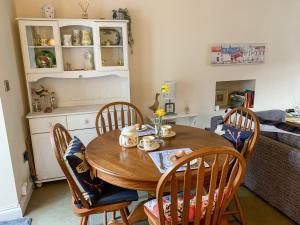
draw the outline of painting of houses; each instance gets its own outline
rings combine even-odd
[[[211,58],[211,64],[217,65],[236,64],[256,64],[263,63],[264,61],[265,51],[266,47],[265,44],[215,44],[210,47]]]

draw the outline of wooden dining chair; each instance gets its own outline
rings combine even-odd
[[[140,125],[144,124],[144,120],[143,116],[141,112],[136,106],[131,103],[127,102],[113,102],[103,106],[98,113],[96,117],[96,129],[98,136],[104,133],[112,131],[127,126],[135,125],[136,124],[140,124]],[[113,219],[115,219],[116,215],[115,211],[114,213],[113,211]],[[108,217],[107,216],[105,212],[104,214],[104,218]]]
[[[144,119],[142,114],[140,110],[134,105],[128,102],[114,102],[107,104],[101,108],[96,117],[96,128],[98,136],[104,133],[128,126],[134,125],[137,124],[144,124]]]
[[[121,216],[124,224],[128,224],[126,209],[131,203],[131,201],[120,202],[113,204],[108,204],[92,207],[89,203],[84,197],[66,165],[63,158],[65,153],[68,148],[68,146],[72,139],[68,131],[60,124],[55,124],[50,131],[50,138],[53,149],[54,149],[57,160],[63,172],[66,177],[70,190],[72,194],[72,201],[71,205],[74,212],[81,217],[81,225],[87,225],[89,216],[93,214],[96,214],[105,212],[120,211]],[[82,206],[81,208],[76,205],[80,203]]]
[[[255,149],[255,147],[259,138],[260,130],[260,124],[258,119],[255,113],[252,111],[246,108],[242,107],[238,108],[235,108],[230,111],[225,117],[224,119],[224,123],[229,125],[235,128],[246,131],[251,130],[253,133],[248,142],[248,145],[246,150],[244,154],[244,157],[247,163],[251,157]],[[237,192],[234,196],[234,204],[236,208],[236,210],[232,210],[225,213],[232,215],[239,215],[242,224],[245,225],[247,224],[247,222],[242,208],[239,197]]]
[[[189,224],[220,225],[227,224],[227,220],[224,213],[233,196],[237,191],[245,172],[245,161],[240,153],[231,148],[223,147],[206,147],[185,156],[178,160],[173,167],[166,172],[160,179],[156,191],[156,199],[146,203],[144,209],[150,224],[160,225],[169,224],[181,224],[185,225]],[[210,168],[205,168],[205,162],[208,157],[214,160]],[[210,177],[208,193],[204,197],[205,185],[205,181]],[[198,160],[198,168],[191,170],[191,163],[194,159]],[[177,172],[177,169],[183,166],[187,167],[184,172]],[[183,189],[180,188],[178,180],[183,181]],[[235,160],[234,167],[230,170],[230,163]],[[164,196],[166,190],[170,191],[170,195]],[[157,211],[156,215],[151,209],[152,206]],[[168,204],[168,199],[170,200]]]

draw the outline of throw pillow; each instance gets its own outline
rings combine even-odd
[[[253,131],[245,131],[238,129],[226,124],[222,124],[224,125],[219,125],[215,131],[217,134],[221,135],[233,144],[236,150],[243,154],[246,150],[248,145],[248,141],[251,137],[253,133]]]
[[[102,193],[103,182],[101,179],[94,177],[87,162],[85,158],[85,147],[81,141],[75,136],[70,143],[64,157],[65,162],[68,168],[70,173],[81,191],[86,200],[92,205],[98,200]]]

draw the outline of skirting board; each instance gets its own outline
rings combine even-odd
[[[14,220],[15,219],[23,217],[23,215],[20,205],[17,206],[13,208],[2,209],[0,212],[0,221]]]
[[[30,199],[33,191],[33,183],[31,182],[30,181],[27,189],[27,195],[22,197],[21,201],[20,202],[20,206],[23,213],[22,212],[23,216],[25,212]]]
[[[20,204],[19,204],[15,207],[5,209],[1,209],[0,212],[0,221],[4,221],[11,220],[15,219],[22,218],[25,212],[27,206],[32,194],[33,189],[33,185],[31,181],[28,186],[27,195],[22,197]]]

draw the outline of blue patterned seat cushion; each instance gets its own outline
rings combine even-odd
[[[92,205],[93,207],[98,206],[123,202],[127,202],[136,201],[138,200],[138,196],[137,191],[123,188],[113,185],[104,181],[103,184],[103,192],[100,198]]]
[[[101,197],[103,190],[103,181],[97,177],[93,177],[92,172],[85,158],[85,147],[81,141],[75,136],[70,143],[64,157],[65,162],[69,171],[86,200],[92,205]]]

